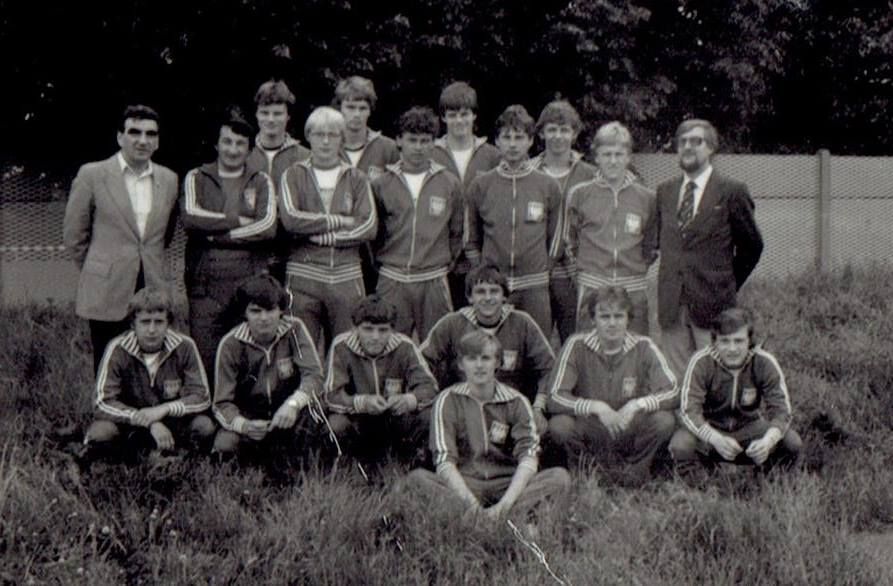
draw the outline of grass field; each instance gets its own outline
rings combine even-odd
[[[813,275],[749,284],[743,303],[759,312],[761,332],[786,371],[796,412],[795,423],[808,447],[802,470],[761,479],[742,469],[724,470],[698,490],[668,479],[633,491],[607,484],[592,470],[574,471],[575,487],[567,503],[556,503],[540,513],[535,544],[506,525],[461,518],[454,509],[393,490],[404,472],[395,465],[384,465],[376,481],[368,483],[355,465],[343,460],[335,470],[308,463],[286,478],[263,467],[212,464],[203,457],[159,470],[148,465],[100,465],[81,472],[51,431],[66,426],[84,427],[92,417],[87,327],[58,308],[0,310],[0,431],[0,582],[14,584],[559,584],[832,584],[890,584],[889,550],[875,546],[893,523],[893,346],[890,342],[893,268],[877,266],[822,276]],[[533,551],[539,547],[549,568]]]

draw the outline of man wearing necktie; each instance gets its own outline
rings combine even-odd
[[[663,183],[657,187],[657,221],[651,234],[646,236],[652,246],[660,249],[661,263],[658,280],[658,315],[661,328],[661,345],[676,375],[681,379],[692,352],[711,343],[710,330],[716,317],[724,310],[735,306],[737,292],[756,266],[763,248],[763,241],[754,218],[754,203],[745,184],[722,175],[714,170],[711,163],[718,141],[717,132],[709,121],[690,118],[680,124],[676,133],[676,146],[683,175]]]
[[[129,329],[130,325],[126,318],[128,302],[136,291],[145,287],[168,291],[164,251],[171,238],[171,214],[177,201],[178,179],[174,171],[150,161],[159,144],[158,114],[146,105],[127,106],[122,116],[116,139],[121,150],[106,160],[88,163],[81,167],[73,182],[66,207],[63,226],[63,242],[80,271],[76,302],[76,314],[89,321],[95,373],[108,341]]]

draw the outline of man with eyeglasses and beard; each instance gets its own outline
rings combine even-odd
[[[659,184],[657,191],[657,220],[648,236],[652,249],[659,248],[661,261],[658,279],[658,316],[661,329],[661,346],[677,377],[681,379],[691,354],[711,343],[710,326],[723,310],[735,306],[738,291],[756,266],[763,248],[762,238],[754,218],[754,203],[745,184],[716,172],[711,163],[718,144],[717,131],[710,122],[700,119],[690,119],[681,123],[676,132],[676,144],[683,175]]]

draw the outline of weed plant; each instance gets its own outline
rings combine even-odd
[[[697,489],[666,478],[635,490],[613,486],[588,467],[573,472],[575,486],[567,502],[547,504],[539,514],[533,536],[519,520],[520,538],[506,524],[465,517],[452,505],[400,489],[405,470],[394,464],[383,465],[370,483],[349,458],[333,467],[313,459],[285,479],[273,477],[267,467],[234,461],[220,464],[199,456],[160,471],[144,460],[135,464],[99,463],[83,471],[66,451],[92,418],[92,379],[86,326],[68,308],[35,306],[0,310],[0,430],[0,582],[20,584],[558,584],[529,546],[539,547],[557,577],[569,584],[889,584],[889,564],[857,546],[856,532],[885,532],[893,522],[893,398],[893,350],[888,300],[893,298],[893,269],[877,266],[826,274],[811,274],[749,284],[741,298],[758,314],[761,337],[785,369],[796,413],[795,424],[808,445],[802,468],[790,472],[757,477],[749,470],[727,466]]]

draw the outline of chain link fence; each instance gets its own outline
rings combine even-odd
[[[714,163],[717,170],[747,183],[756,203],[756,217],[766,242],[763,256],[754,274],[755,278],[770,278],[803,271],[811,267],[830,268],[849,263],[887,261],[893,246],[893,164],[893,157],[835,157],[822,152],[815,155],[718,155]],[[62,244],[62,222],[67,193],[72,177],[61,177],[19,167],[7,167],[2,174],[0,218],[0,301],[4,304],[51,300],[64,303],[73,300],[78,272],[68,259]],[[633,165],[650,187],[679,173],[676,155],[669,154],[641,154],[633,157]],[[170,273],[178,277],[178,291],[182,293],[183,254],[185,239],[182,230],[177,229],[169,261]]]
[[[0,189],[0,303],[7,305],[32,302],[69,303],[74,301],[78,278],[77,268],[69,258],[62,241],[62,227],[67,196],[73,176],[58,176],[17,166],[10,166],[2,171]],[[185,289],[182,278],[184,267],[185,233],[178,225],[168,256],[168,269],[175,278],[177,304],[185,306]]]

